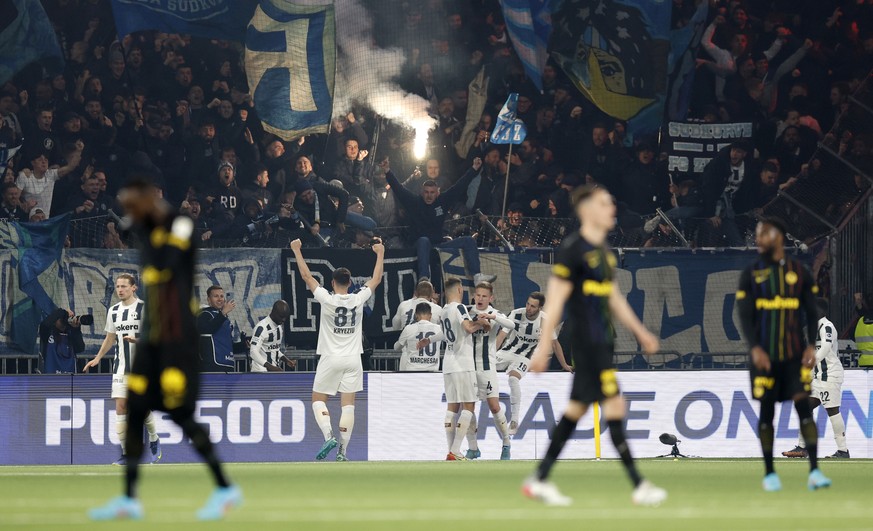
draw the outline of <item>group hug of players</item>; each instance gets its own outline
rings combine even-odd
[[[581,230],[568,236],[558,250],[545,296],[534,292],[525,307],[504,316],[491,307],[493,289],[487,282],[476,285],[471,308],[464,306],[461,281],[452,277],[444,282],[445,307],[440,308],[428,300],[428,284],[420,283],[418,297],[398,312],[399,323],[406,323],[397,346],[407,352],[403,363],[433,365],[438,343],[445,343],[443,369],[447,407],[445,422],[449,461],[479,457],[473,408],[478,399],[487,401],[504,442],[501,459],[509,459],[511,435],[518,425],[519,381],[527,371],[545,371],[554,351],[565,369],[569,368],[556,340],[559,322],[565,314],[570,324],[574,373],[568,406],[552,432],[550,445],[536,472],[521,485],[524,495],[550,505],[569,505],[572,501],[547,478],[581,417],[597,402],[601,405],[610,436],[633,487],[632,501],[641,505],[658,505],[667,499],[667,492],[644,479],[637,469],[625,437],[624,421],[626,409],[614,369],[614,320],[630,330],[646,354],[656,353],[660,342],[643,325],[620,292],[615,276],[617,261],[606,240],[615,223],[615,203],[605,188],[582,186],[571,195]],[[148,184],[135,183],[121,192],[122,204],[143,235],[143,280],[148,290],[145,303],[134,298],[128,285],[115,285],[122,302],[110,309],[106,333],[115,334],[119,349],[115,367],[129,366],[126,397],[112,396],[130,402],[130,428],[119,434],[127,453],[126,493],[90,513],[94,519],[142,518],[142,508],[135,496],[137,468],[143,449],[142,432],[153,410],[166,411],[182,428],[211,469],[218,487],[199,514],[204,519],[221,518],[226,510],[243,502],[241,492],[225,478],[205,431],[192,420],[198,384],[198,350],[193,299],[192,221],[173,212]],[[786,230],[781,221],[769,218],[757,224],[758,259],[743,272],[736,296],[743,334],[750,347],[752,395],[761,403],[758,429],[765,464],[764,491],[782,490],[773,466],[774,416],[776,402],[792,400],[800,418],[803,452],[811,461],[807,487],[814,491],[832,484],[817,466],[817,430],[811,412],[820,402],[829,411],[836,433],[845,434],[838,411],[841,364],[834,360],[833,325],[820,317],[816,299],[817,289],[807,268],[784,253]],[[364,307],[383,277],[384,248],[380,242],[371,247],[377,258],[372,278],[353,294],[349,269],[334,270],[329,291],[313,277],[302,254],[299,239],[291,243],[300,276],[321,307],[317,352],[320,357],[313,386],[312,411],[326,441],[315,458],[322,461],[338,446],[337,461],[345,461],[355,419],[355,394],[363,390],[362,327]],[[508,423],[498,404],[497,369],[509,371],[513,419]],[[143,313],[140,337],[131,342],[118,326],[135,313]],[[337,437],[325,402],[339,393],[342,410]],[[284,321],[289,311],[281,300],[271,314]],[[108,334],[94,366],[114,339]],[[471,444],[465,456],[459,452],[463,438]],[[152,446],[152,461],[160,457],[159,444]],[[140,350],[131,362],[133,341]],[[848,456],[843,436],[839,451]],[[124,407],[118,406],[118,418],[124,418]]]

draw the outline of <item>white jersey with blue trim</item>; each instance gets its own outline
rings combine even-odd
[[[463,322],[473,320],[463,303],[449,303],[443,308],[441,325],[446,346],[443,362],[443,374],[472,371],[476,371],[473,356],[472,336],[463,328]]]
[[[512,325],[506,316],[489,305],[485,310],[479,310],[474,306],[470,306],[469,310],[472,316],[477,319],[479,315],[487,314],[496,317],[490,321],[491,327],[489,331],[479,330],[475,332],[472,336],[475,366],[476,371],[485,371],[496,369],[497,365],[497,351],[496,342],[498,333],[502,327],[511,329]]]
[[[527,319],[526,309],[523,307],[514,310],[506,317],[515,324],[512,330],[505,340],[500,350],[500,354],[513,354],[530,358],[535,350],[541,335],[542,324],[545,314],[541,310],[533,320]],[[557,339],[557,330],[551,339]]]

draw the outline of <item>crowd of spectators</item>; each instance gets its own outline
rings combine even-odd
[[[382,235],[389,246],[422,247],[456,235],[431,224],[475,213],[499,217],[506,195],[509,215],[496,225],[514,245],[555,244],[570,225],[541,236],[548,218],[563,223],[572,216],[568,192],[581,183],[597,182],[614,192],[619,208],[619,232],[625,245],[672,245],[675,227],[705,245],[744,245],[750,221],[777,193],[818,178],[834,196],[825,208],[844,209],[870,184],[873,120],[844,120],[850,99],[873,69],[873,3],[866,1],[713,1],[700,52],[689,117],[703,121],[753,121],[753,140],[736,143],[717,154],[701,176],[669,174],[665,154],[654,138],[629,138],[624,122],[609,117],[584,98],[552,62],[545,67],[542,93],[527,78],[509,40],[498,0],[369,1],[377,45],[403,48],[407,60],[398,84],[429,101],[437,126],[429,136],[427,157],[419,162],[412,155],[413,132],[357,107],[333,122],[330,134],[283,141],[263,130],[244,76],[242,44],[154,32],[137,33],[118,41],[108,0],[43,0],[66,58],[66,71],[51,77],[35,66],[0,88],[0,140],[11,146],[21,137],[24,145],[3,176],[0,218],[30,222],[66,213],[88,230],[72,230],[70,245],[118,248],[126,244],[116,225],[114,194],[132,173],[154,175],[167,198],[194,219],[203,245],[284,246],[298,236],[308,245],[367,246],[374,235]],[[527,125],[528,138],[507,157],[506,147],[488,141],[499,110],[510,92],[519,92],[518,115]],[[489,80],[486,106],[471,135],[461,135],[467,124],[468,85],[483,66]],[[687,25],[696,8],[693,0],[673,0],[673,28]],[[816,155],[819,141],[852,164]],[[467,235],[480,230],[476,216],[460,230]],[[438,205],[433,216],[418,207]],[[504,189],[507,165],[511,169],[508,190]],[[655,212],[665,210],[673,226]],[[410,227],[390,232],[384,227]]]

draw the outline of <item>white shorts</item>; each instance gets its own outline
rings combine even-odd
[[[127,374],[112,374],[111,399],[116,399],[120,398],[125,399],[128,397],[127,380]]]
[[[472,403],[477,401],[477,384],[475,371],[465,371],[466,372],[443,373],[444,379],[446,399],[448,404]]]
[[[479,400],[484,400],[490,398],[499,398],[499,385],[497,375],[497,370],[492,368],[492,369],[476,372],[477,385],[478,389],[478,396]]]
[[[319,359],[313,386],[313,392],[334,396],[338,393],[351,393],[363,391],[363,370],[360,356],[328,356],[322,355]]]
[[[527,357],[509,352],[500,351],[497,356],[497,370],[503,372],[509,372],[516,371],[522,379],[529,369],[529,365],[530,361]]]
[[[831,381],[823,382],[819,380],[813,380],[811,388],[811,397],[819,399],[825,408],[831,408],[840,407],[841,403],[841,390],[842,382],[833,382]]]

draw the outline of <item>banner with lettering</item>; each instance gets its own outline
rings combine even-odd
[[[669,122],[666,131],[666,135],[662,145],[662,151],[668,152],[668,171],[693,174],[701,174],[707,163],[723,148],[738,140],[747,140],[752,138],[753,126],[752,122],[724,123]]]

